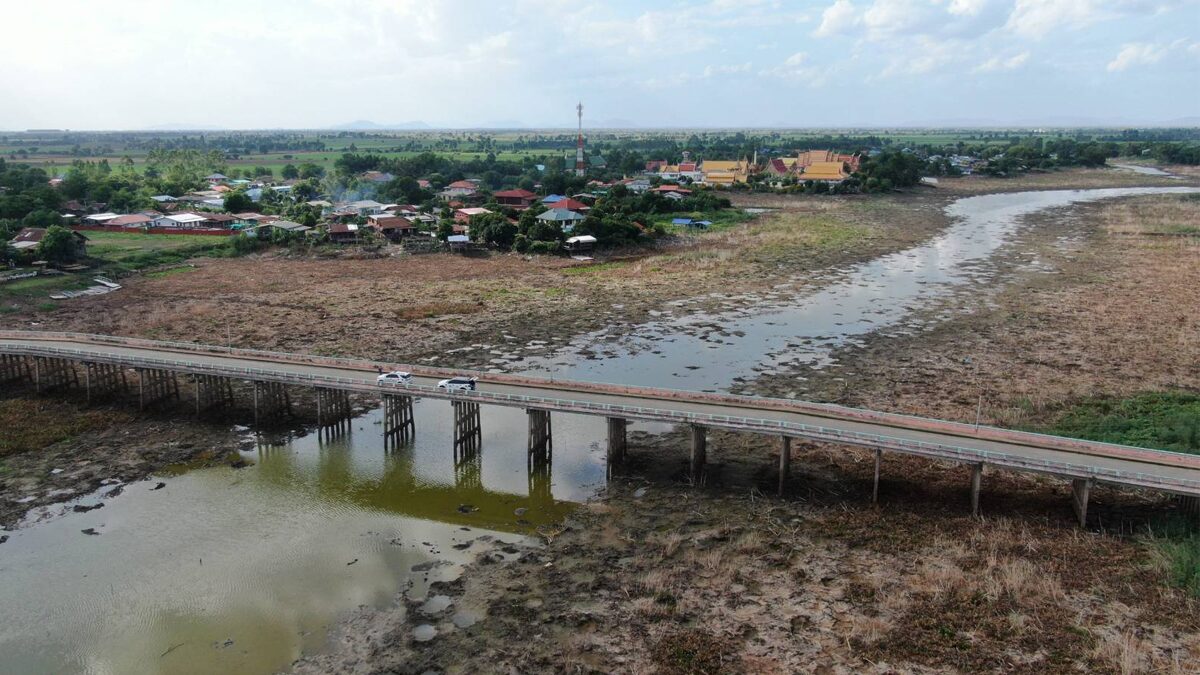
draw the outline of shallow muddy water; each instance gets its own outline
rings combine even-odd
[[[451,448],[451,409],[445,401],[417,402],[418,433],[414,445],[385,453],[378,411],[355,420],[349,435],[321,443],[315,434],[243,453],[255,465],[242,469],[201,469],[128,485],[119,496],[105,499],[103,491],[72,504],[105,506],[86,513],[69,512],[72,503],[30,515],[47,520],[12,532],[0,555],[0,672],[25,674],[59,672],[118,673],[270,673],[284,668],[303,651],[319,650],[338,615],[361,605],[384,606],[411,584],[410,596],[423,597],[429,582],[452,578],[479,550],[494,543],[530,537],[538,524],[560,522],[573,506],[604,484],[604,419],[555,415],[553,463],[549,474],[527,472],[525,415],[519,410],[483,407],[484,442],[478,461],[455,469]]]
[[[100,492],[73,504],[105,506],[76,514],[69,504],[38,511],[0,549],[0,673],[276,672],[304,653],[320,650],[338,616],[361,605],[385,606],[406,588],[410,598],[426,598],[430,582],[454,577],[481,550],[497,541],[532,540],[537,525],[557,522],[604,484],[604,419],[555,414],[553,468],[530,475],[526,464],[527,421],[519,409],[482,407],[483,447],[477,462],[454,466],[450,406],[446,402],[418,401],[416,442],[385,453],[378,410],[355,420],[348,436],[324,442],[310,435],[244,452],[255,465],[242,469],[201,469],[171,475],[127,486],[117,497]],[[657,320],[632,330],[583,336],[559,353],[521,365],[563,377],[695,389],[725,389],[768,368],[824,363],[832,350],[884,327],[895,326],[938,297],[968,283],[991,283],[994,273],[985,263],[1023,227],[1022,217],[1043,210],[1096,199],[1170,191],[1152,188],[1017,193],[964,198],[948,207],[956,223],[927,244],[852,267],[815,292],[787,283],[768,295],[718,298],[728,309],[697,315],[681,302]]]
[[[711,313],[689,311],[688,302],[681,302],[665,317],[621,332],[597,332],[581,336],[550,356],[527,359],[523,367],[535,371],[551,371],[557,376],[597,381],[692,390],[723,391],[760,373],[826,365],[835,349],[854,344],[871,332],[897,326],[933,301],[969,284],[989,284],[996,276],[987,261],[1025,225],[1025,216],[1071,204],[1127,196],[1195,190],[1188,188],[1116,188],[1111,189],[1036,191],[985,195],[959,199],[946,208],[954,224],[928,243],[853,266],[816,291],[798,291],[783,285],[768,295],[734,295],[709,297],[723,308]]]

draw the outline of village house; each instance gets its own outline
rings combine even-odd
[[[219,183],[228,180],[228,177],[220,173],[214,173],[205,177],[204,179],[211,184]]]
[[[355,212],[358,216],[367,216],[382,213],[384,204],[373,200],[367,199],[352,202],[342,205],[341,209]]]
[[[406,237],[418,235],[418,226],[405,217],[393,215],[378,214],[368,217],[368,224],[379,233],[391,241],[396,242]]]
[[[344,244],[357,242],[359,238],[359,225],[352,223],[333,223],[328,226],[327,231],[329,239],[332,243]]]
[[[576,225],[583,222],[586,218],[583,214],[567,209],[557,208],[551,208],[537,216],[537,220],[552,224],[558,225],[564,233],[570,233]]]
[[[276,220],[268,223],[261,224],[254,228],[255,236],[260,237],[265,237],[269,236],[276,230],[289,233],[306,234],[314,230],[312,227],[286,220]]]
[[[455,221],[461,223],[469,225],[472,219],[476,217],[493,213],[493,212],[485,208],[479,207],[469,207],[465,208],[455,209],[453,217]]]
[[[496,202],[500,205],[520,210],[529,209],[537,197],[535,193],[522,189],[514,189],[495,192],[493,196]]]
[[[47,232],[47,228],[22,228],[9,243],[13,249],[20,251],[34,249],[40,244]],[[86,246],[89,238],[79,232],[71,232],[75,246],[74,256],[78,258],[86,257]]]
[[[182,213],[164,215],[157,218],[153,221],[152,225],[159,228],[178,229],[199,229],[209,227],[209,222],[206,216],[189,212]]]
[[[83,222],[87,225],[103,225],[112,220],[119,217],[119,214],[108,212],[90,215],[85,217]]]
[[[562,209],[579,212],[584,212],[589,211],[591,207],[584,203],[573,198],[564,198],[546,206],[550,209]]]
[[[157,216],[153,216],[139,213],[122,215],[104,222],[105,227],[136,228],[149,227]]]
[[[441,198],[448,201],[455,199],[464,199],[472,197],[478,193],[478,186],[475,182],[468,180],[462,180],[453,182],[446,186],[439,194]]]

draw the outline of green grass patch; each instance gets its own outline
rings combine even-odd
[[[1083,400],[1065,409],[1051,426],[1034,430],[1063,436],[1186,453],[1200,454],[1200,395],[1184,392],[1151,392],[1124,398],[1095,397]]]
[[[195,270],[195,267],[179,267],[145,273],[143,277],[155,279],[163,278],[180,274],[191,272]]]
[[[739,255],[755,263],[770,265],[786,265],[812,255],[851,249],[870,239],[872,235],[871,229],[867,226],[824,215],[797,214],[783,212],[769,217],[753,230],[756,237]]]
[[[0,303],[29,303],[42,300],[44,304],[54,304],[44,302],[48,295],[64,290],[73,290],[85,288],[92,285],[91,277],[79,275],[55,275],[51,276],[41,276],[18,280],[0,285]]]
[[[628,263],[620,262],[608,262],[596,264],[579,266],[564,269],[563,273],[569,276],[591,276],[602,275],[626,267]]]

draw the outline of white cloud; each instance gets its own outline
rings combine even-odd
[[[991,58],[975,67],[972,71],[977,73],[1007,71],[1016,69],[1024,65],[1028,60],[1030,55],[1029,52],[1023,52],[1007,58],[998,56]]]
[[[1160,13],[1195,4],[1195,0],[1016,0],[1006,26],[1017,34],[1025,37],[1040,38],[1059,28],[1080,28],[1098,21],[1133,15],[1141,16]]]
[[[1191,42],[1181,38],[1169,44],[1160,44],[1145,42],[1134,42],[1124,44],[1113,60],[1107,64],[1107,71],[1112,72],[1121,72],[1137,66],[1152,65],[1175,53],[1184,52],[1190,55],[1200,56],[1200,42]]]
[[[961,16],[976,16],[982,12],[988,0],[950,0],[947,10],[950,14]]]
[[[1124,45],[1113,60],[1108,63],[1107,68],[1108,72],[1120,72],[1137,65],[1147,65],[1159,62],[1166,54],[1166,48],[1149,43],[1130,43]]]
[[[817,66],[813,64],[808,52],[796,52],[790,56],[781,64],[771,69],[760,71],[760,75],[778,78],[791,81],[805,82],[814,86],[819,86],[825,82],[831,69]]]
[[[818,37],[827,37],[844,33],[857,25],[861,20],[851,0],[837,0],[823,11],[821,23],[813,34]]]

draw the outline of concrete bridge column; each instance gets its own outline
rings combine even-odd
[[[1193,519],[1200,519],[1200,497],[1194,496],[1186,496],[1178,495],[1176,498],[1182,512]]]
[[[318,431],[330,437],[340,434],[348,430],[350,417],[352,413],[348,393],[344,391],[320,387],[316,387]]]
[[[227,407],[232,406],[234,399],[232,381],[228,378],[210,375],[194,375],[193,379],[195,390],[195,415],[199,419],[203,412],[214,407]]]
[[[415,423],[412,396],[383,395],[385,449],[393,449],[400,444],[407,442],[415,436]]]
[[[28,359],[24,356],[16,355],[4,354],[0,356],[0,382],[6,382],[18,380],[32,380],[32,374]]]
[[[527,453],[528,463],[531,468],[536,463],[547,463],[552,452],[552,440],[551,417],[550,411],[535,409],[527,409],[528,425],[528,442]]]
[[[108,394],[127,391],[129,387],[123,367],[111,364],[86,362],[84,372],[85,387],[87,404],[91,404],[93,397]]]
[[[253,397],[254,403],[255,425],[259,425],[260,417],[277,417],[281,413],[291,413],[290,397],[285,385],[277,382],[265,382],[255,381]]]
[[[463,400],[451,400],[454,413],[454,433],[453,446],[456,463],[479,452],[481,445],[481,429],[479,403]]]
[[[1072,506],[1077,518],[1080,527],[1086,527],[1086,521],[1089,497],[1091,489],[1094,483],[1093,479],[1072,479]]]
[[[875,453],[874,474],[872,500],[873,503],[878,503],[880,474],[881,469],[882,449],[876,448]]]
[[[628,421],[622,418],[610,418],[607,418],[607,458],[610,465],[624,462],[627,448],[627,431]]]
[[[971,504],[972,515],[978,516],[980,511],[979,503],[981,488],[981,483],[984,466],[982,463],[972,464],[970,500]]]
[[[697,483],[702,483],[707,454],[707,445],[706,428],[698,425],[691,425],[691,444],[690,475],[693,481]]]
[[[147,406],[170,398],[179,399],[178,382],[174,372],[154,369],[142,369],[137,369],[139,377],[139,410],[145,410]]]
[[[78,374],[72,362],[62,359],[50,357],[34,357],[34,380],[36,394],[62,387],[79,386]]]
[[[779,462],[778,491],[779,496],[783,495],[790,471],[792,438],[784,436],[782,439]]]

